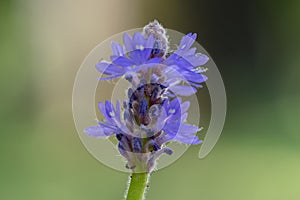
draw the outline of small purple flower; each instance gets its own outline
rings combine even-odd
[[[110,101],[106,101],[105,105],[101,102],[98,103],[98,107],[104,117],[104,122],[98,121],[98,126],[92,126],[85,129],[86,134],[90,136],[97,137],[103,137],[110,136],[123,131],[121,130],[127,130],[127,129],[125,125],[121,120],[121,115],[120,104],[117,100],[116,107],[115,109],[113,105]]]
[[[155,167],[156,160],[163,154],[172,154],[172,150],[166,146],[168,142],[173,141],[186,144],[199,144],[202,142],[196,135],[200,128],[186,122],[188,115],[187,111],[190,105],[189,101],[182,102],[180,96],[188,96],[197,92],[196,88],[201,87],[201,83],[206,81],[207,77],[201,73],[206,71],[199,67],[204,65],[208,61],[208,57],[204,54],[196,53],[196,49],[191,47],[196,38],[196,34],[188,34],[183,37],[177,50],[168,55],[168,39],[166,32],[158,22],[154,21],[145,27],[143,33],[136,32],[132,38],[125,32],[123,40],[124,46],[114,42],[111,45],[113,54],[111,57],[111,62],[101,61],[96,65],[97,70],[108,77],[99,78],[102,80],[109,80],[124,76],[131,84],[127,91],[128,99],[123,102],[123,110],[121,110],[120,102],[118,100],[115,107],[109,100],[104,104],[100,102],[98,106],[104,118],[104,121],[98,121],[98,125],[86,128],[85,133],[90,136],[95,137],[104,137],[115,136],[118,141],[118,149],[121,155],[126,158],[127,162],[126,167],[135,171],[144,171],[151,172]]]
[[[209,59],[206,55],[199,53],[195,53],[197,48],[191,48],[192,44],[194,43],[197,36],[198,35],[190,33],[183,37],[177,50],[168,57],[163,63],[168,66],[172,66],[172,69],[166,68],[164,69],[163,73],[165,73],[169,80],[178,79],[195,87],[201,87],[201,83],[205,82],[207,79],[207,77],[200,73],[205,72],[205,69],[199,68],[201,66],[207,63]],[[187,96],[195,93],[197,89],[185,87],[176,87],[172,89],[175,92],[185,90],[183,91],[190,90],[186,94],[182,94],[183,96]],[[173,81],[168,81],[171,82]]]
[[[110,76],[103,78],[99,78],[99,80],[108,80],[116,78],[124,75],[131,72],[136,72],[144,68],[155,66],[155,64],[161,62],[161,58],[150,58],[155,42],[153,37],[151,34],[146,40],[140,32],[136,32],[132,39],[126,32],[123,39],[125,47],[122,46],[116,42],[112,42],[111,45],[113,55],[110,57],[111,63],[106,61],[102,61],[97,64],[96,65],[97,70],[102,73]]]
[[[163,128],[161,129],[166,133],[162,135],[158,143],[159,144],[163,144],[171,140],[187,144],[200,144],[202,141],[198,139],[198,137],[194,134],[196,133],[201,130],[201,129],[196,126],[191,125],[185,122],[187,119],[188,114],[187,111],[189,107],[190,103],[190,102],[187,101],[183,103],[182,104],[180,98],[175,98],[175,99],[170,102],[171,101],[166,100],[163,105],[161,111],[165,113],[160,115],[159,121],[164,121],[165,123]]]

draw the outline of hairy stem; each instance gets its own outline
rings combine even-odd
[[[147,183],[149,174],[147,173],[133,173],[131,176],[131,178],[128,191],[127,194],[126,200],[143,200],[144,195],[146,187],[147,187]]]

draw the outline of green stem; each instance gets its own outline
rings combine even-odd
[[[134,173],[131,175],[131,179],[127,195],[126,200],[143,200],[144,195],[146,187],[147,187],[148,173]]]

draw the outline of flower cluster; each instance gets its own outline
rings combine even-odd
[[[123,77],[132,85],[126,90],[128,99],[121,103],[117,101],[115,107],[108,99],[105,103],[99,102],[98,107],[104,117],[104,121],[98,121],[98,125],[86,128],[85,133],[90,136],[97,137],[102,137],[115,136],[118,141],[118,149],[121,155],[126,158],[127,162],[126,167],[136,172],[141,171],[151,172],[155,168],[155,164],[158,157],[163,154],[172,154],[172,150],[165,145],[169,142],[174,141],[187,144],[198,144],[203,142],[195,135],[200,129],[196,126],[187,123],[188,109],[190,105],[189,101],[182,102],[180,96],[189,96],[195,93],[202,83],[206,81],[207,77],[201,73],[206,72],[202,66],[208,61],[208,57],[200,53],[196,53],[196,48],[191,48],[196,38],[196,34],[188,34],[183,37],[176,51],[172,53],[168,52],[169,44],[165,29],[156,21],[154,21],[145,26],[142,33],[136,32],[132,38],[129,34],[125,33],[123,39],[124,45],[112,42],[111,46],[112,50],[111,62],[101,61],[96,65],[97,70],[107,76],[99,78],[99,80],[111,80],[116,78]]]

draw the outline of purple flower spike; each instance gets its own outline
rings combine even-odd
[[[183,102],[179,96],[189,96],[195,94],[202,83],[206,81],[207,77],[201,73],[207,71],[202,66],[207,63],[209,59],[206,55],[199,53],[192,46],[196,39],[197,35],[190,33],[186,35],[182,38],[177,50],[170,54],[168,51],[169,47],[168,37],[165,30],[156,20],[145,26],[143,33],[137,32],[131,37],[129,34],[125,33],[123,39],[124,45],[115,42],[111,42],[112,54],[109,62],[103,60],[96,64],[96,70],[107,76],[99,78],[99,80],[110,80],[116,78],[124,77],[131,85],[126,91],[128,99],[123,102],[123,110],[118,100],[115,107],[109,100],[104,103],[99,102],[98,106],[104,118],[104,121],[98,121],[98,126],[89,127],[84,130],[87,135],[94,137],[106,137],[111,136],[116,137],[118,143],[117,147],[121,155],[126,158],[127,162],[126,167],[134,172],[138,170],[149,172],[153,171],[155,167],[157,159],[163,154],[171,155],[173,151],[165,145],[173,141],[186,144],[199,144],[202,142],[196,135],[200,128],[194,125],[187,123],[188,111],[190,105],[190,101]]]

